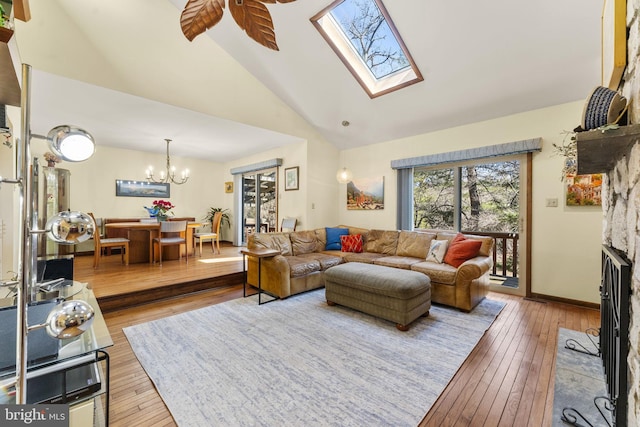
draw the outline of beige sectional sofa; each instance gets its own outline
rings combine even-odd
[[[412,270],[428,275],[431,281],[431,301],[447,305],[466,311],[473,309],[488,293],[489,276],[493,263],[492,257],[493,239],[489,237],[470,235],[463,235],[467,238],[482,241],[478,255],[464,262],[457,268],[445,263],[439,263],[426,260],[432,239],[451,241],[456,236],[455,232],[434,230],[418,231],[370,230],[354,227],[339,226],[348,229],[349,234],[361,234],[363,238],[363,252],[358,253],[335,250],[325,250],[326,242],[326,233],[325,228],[284,233],[259,233],[248,236],[247,249],[265,248],[276,249],[281,253],[274,257],[262,259],[261,272],[261,285],[264,290],[273,295],[281,298],[324,286],[323,272],[333,266],[346,262],[370,263],[395,268]],[[247,282],[256,287],[258,282],[258,261],[248,256]]]

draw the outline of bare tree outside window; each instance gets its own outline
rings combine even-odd
[[[433,169],[415,169],[414,174],[414,229],[442,229],[453,230],[455,216],[460,215],[460,229],[465,232],[494,235],[511,236],[505,240],[496,240],[498,255],[495,265],[501,269],[505,267],[507,274],[514,275],[517,270],[517,259],[514,259],[514,243],[518,234],[520,199],[520,162],[515,160],[484,164],[470,165],[461,167],[459,188],[461,193],[460,204],[456,206],[454,197],[457,187],[453,168]],[[502,262],[502,253],[507,253],[506,263]]]
[[[373,0],[346,0],[330,12],[339,22],[358,54],[376,78],[380,79],[392,73],[410,66],[409,62],[397,41],[381,11]]]

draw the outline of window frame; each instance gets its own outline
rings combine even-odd
[[[329,12],[346,0],[336,0],[313,16],[310,20],[314,26],[365,91],[372,99],[395,91],[422,81],[424,79],[404,42],[381,0],[368,0],[375,2],[390,28],[410,66],[387,75],[380,79],[376,79],[348,40],[340,27]]]

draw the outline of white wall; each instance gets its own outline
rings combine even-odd
[[[149,215],[143,206],[150,206],[155,198],[141,197],[115,197],[115,180],[120,179],[144,181],[145,169],[152,164],[157,172],[165,167],[166,158],[165,154],[155,154],[102,146],[97,146],[95,154],[88,161],[76,163],[66,162],[59,163],[57,167],[71,170],[71,209],[86,212],[92,212],[98,217],[144,217]],[[171,184],[169,200],[177,207],[172,211],[177,217],[192,216],[199,220],[205,216],[209,207],[222,205],[224,192],[223,183],[223,170],[221,164],[190,158],[171,156],[171,164],[176,166],[178,171],[189,167],[192,176],[187,183],[180,185]],[[46,164],[41,154],[48,150],[45,142],[33,140],[31,145],[34,156],[39,156],[39,164],[43,166]]]
[[[340,185],[337,203],[340,223],[371,228],[396,229],[396,175],[390,166],[391,160],[542,137],[543,142],[542,152],[533,155],[532,244],[532,292],[564,298],[599,303],[600,257],[602,215],[600,207],[564,207],[564,187],[560,179],[563,158],[552,155],[552,143],[561,143],[564,136],[562,132],[571,130],[579,124],[584,101],[580,101],[478,123],[341,152],[339,161],[353,172],[355,178],[385,176],[385,209],[381,211],[346,211],[346,185]],[[556,208],[546,208],[544,200],[548,198],[557,198],[560,205]]]
[[[309,229],[341,223],[371,228],[395,229],[396,225],[396,174],[390,167],[390,160],[539,137],[543,138],[543,150],[533,156],[532,292],[588,302],[598,302],[601,229],[602,213],[598,207],[567,207],[563,205],[564,187],[559,178],[563,159],[552,154],[551,144],[562,142],[562,131],[572,129],[579,120],[583,105],[581,101],[465,126],[340,152],[327,143],[307,142],[258,154],[238,161],[222,164],[172,156],[172,161],[178,168],[189,167],[193,176],[187,184],[180,186],[172,185],[171,202],[177,206],[174,211],[177,216],[194,216],[200,220],[210,206],[232,209],[234,194],[225,194],[223,182],[232,181],[231,168],[281,157],[284,162],[279,175],[280,216],[295,216],[300,222],[300,229]],[[95,156],[83,163],[62,163],[58,166],[71,170],[71,193],[72,209],[92,212],[101,217],[141,217],[146,215],[142,205],[148,205],[153,199],[141,198],[115,197],[115,179],[143,179],[145,168],[151,163],[157,168],[164,164],[164,155],[98,146]],[[342,164],[352,170],[355,177],[385,176],[385,209],[381,211],[346,211],[345,186],[336,184],[335,173]],[[300,191],[284,191],[283,175],[284,167],[300,166]],[[39,155],[47,149],[43,142],[33,141],[32,146],[34,154]],[[545,198],[559,198],[560,206],[556,208],[545,208]],[[4,186],[0,195],[4,203],[8,189]],[[231,241],[231,234],[225,229],[223,238]],[[0,164],[7,165],[7,156],[1,156]]]

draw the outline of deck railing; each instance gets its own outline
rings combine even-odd
[[[493,251],[492,255],[493,259],[493,267],[492,274],[495,276],[510,277],[518,277],[518,244],[519,234],[508,232],[489,232],[463,231],[463,233],[484,236],[488,236],[494,239]]]

